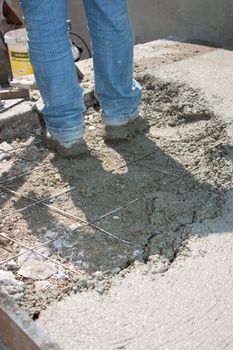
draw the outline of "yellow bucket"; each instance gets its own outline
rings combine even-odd
[[[27,41],[28,41],[27,33],[25,28],[21,29],[19,29],[8,32],[5,35],[5,42],[7,43],[8,47],[9,54],[12,72],[13,76],[13,80],[33,74],[33,69],[29,58]]]

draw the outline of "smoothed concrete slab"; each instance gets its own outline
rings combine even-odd
[[[154,272],[144,265],[137,265],[132,272],[124,277],[117,280],[108,295],[100,296],[95,292],[78,294],[67,298],[58,305],[52,305],[42,313],[39,321],[48,331],[65,349],[99,349],[103,350],[116,349],[135,349],[192,350],[196,349],[207,350],[232,349],[233,345],[232,329],[233,323],[233,297],[232,286],[233,276],[232,272],[233,250],[233,221],[231,211],[233,207],[233,196],[229,200],[229,212],[222,218],[215,220],[207,220],[202,224],[192,228],[195,233],[207,233],[205,237],[192,239],[188,244],[189,256],[181,254],[172,267],[165,273],[159,274]]]

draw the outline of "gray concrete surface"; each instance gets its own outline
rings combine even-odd
[[[181,250],[169,270],[163,273],[154,273],[145,265],[140,263],[136,264],[132,271],[124,276],[116,276],[108,295],[99,296],[95,291],[70,296],[59,304],[54,304],[41,314],[39,321],[58,342],[66,349],[141,349],[180,350],[187,349],[216,350],[233,348],[233,337],[232,333],[233,321],[232,305],[233,301],[232,288],[233,276],[232,272],[233,250],[233,192],[229,191],[222,216],[193,224],[189,227],[192,238],[188,240],[185,249]],[[220,116],[228,125],[229,141],[229,157],[232,162],[232,145],[233,135],[232,131],[233,99],[231,95],[233,84],[232,65],[233,53],[225,50],[217,50],[148,71],[153,76],[176,81],[185,82],[199,90]]]
[[[232,92],[233,82],[233,54],[231,50],[218,49],[208,53],[204,53],[195,57],[172,64],[166,66],[166,69],[162,68],[155,70],[156,74],[169,77],[169,79],[186,81],[194,87],[200,89],[207,100],[215,110],[217,114],[222,116],[228,124],[229,135],[233,138],[233,96]]]
[[[170,36],[176,36],[188,39],[197,39],[222,44],[232,40],[233,3],[229,0],[224,0],[220,2],[215,2],[211,0],[198,0],[194,1],[190,0],[147,0],[146,3],[139,0],[129,0],[130,11],[135,32],[137,42],[145,42],[154,39]]]
[[[172,350],[195,349],[208,350],[232,349],[233,343],[232,328],[233,324],[232,295],[233,222],[231,212],[233,208],[233,196],[229,200],[229,213],[219,221],[205,221],[202,226],[193,227],[194,232],[213,232],[202,239],[194,239],[189,242],[190,257],[181,256],[166,274],[151,275],[147,271],[146,266],[139,266],[123,280],[118,280],[108,296],[102,297],[93,292],[69,297],[58,305],[51,306],[40,318],[40,322],[60,343],[66,349],[154,349]],[[226,232],[219,233],[219,227],[224,228]]]
[[[7,141],[13,138],[25,137],[30,131],[34,131],[39,128],[39,124],[38,119],[36,115],[32,110],[32,106],[35,104],[30,101],[22,99],[17,105],[13,107],[8,109],[0,114],[0,143],[3,141]]]
[[[182,38],[184,40],[201,40],[214,43],[218,45],[226,45],[232,42],[233,38],[232,33],[233,9],[233,4],[231,0],[226,0],[215,2],[212,0],[199,0],[195,1],[189,0],[147,0],[146,3],[140,0],[129,0],[130,13],[135,33],[136,43],[142,43],[153,40],[170,36]],[[82,3],[81,1],[69,0],[70,17],[72,21],[72,25],[73,31],[81,35],[84,39],[88,41],[88,35]],[[85,51],[85,58],[87,57]]]

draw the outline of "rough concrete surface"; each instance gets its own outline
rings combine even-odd
[[[230,58],[227,51],[193,45],[160,41],[137,48],[136,71],[143,88],[143,98],[140,110],[148,125],[147,130],[128,142],[104,143],[102,135],[103,126],[98,106],[90,104],[85,114],[86,140],[89,151],[87,156],[76,159],[64,159],[49,152],[38,137],[29,137],[9,142],[10,151],[3,153],[2,157],[0,202],[2,219],[0,223],[0,252],[4,260],[0,266],[3,271],[12,272],[9,276],[17,286],[8,286],[4,276],[0,282],[10,295],[19,298],[18,302],[34,319],[38,318],[52,336],[66,349],[199,349],[220,349],[232,346],[231,333],[232,328],[230,290],[232,282],[231,268],[232,200],[232,136],[230,130],[233,106],[225,96],[225,86],[232,86],[228,82]],[[50,263],[56,267],[51,275],[36,281],[34,277],[38,268],[43,276]],[[90,62],[86,62],[87,80],[82,83],[86,89],[93,83]],[[20,256],[25,253],[24,248],[42,245],[47,249]],[[20,266],[31,273],[23,276],[19,272]],[[43,201],[45,205],[33,205],[36,200]],[[218,81],[218,89],[211,86]],[[218,62],[224,62],[219,70]],[[61,195],[47,199],[57,193]],[[199,66],[207,64],[202,70]],[[211,65],[213,74],[208,69]]]
[[[39,123],[32,110],[33,103],[24,99],[20,99],[19,103],[14,108],[10,108],[4,112],[0,113],[0,141],[8,141],[18,137],[27,137],[28,134],[33,131],[37,128],[39,128]]]
[[[141,78],[148,83],[144,98],[147,103],[147,117],[154,122],[150,129],[150,133],[159,143],[161,147],[173,142],[173,158],[181,164],[185,163],[190,174],[186,182],[188,187],[185,189],[175,184],[178,192],[161,189],[161,185],[150,187],[150,206],[146,210],[150,212],[149,221],[155,234],[150,237],[147,265],[139,262],[113,279],[108,293],[101,296],[95,291],[73,295],[64,300],[58,305],[54,304],[41,314],[39,321],[60,343],[66,349],[180,349],[232,349],[233,343],[232,329],[233,323],[232,300],[232,268],[233,226],[232,215],[233,205],[232,182],[232,121],[233,101],[229,95],[233,85],[230,74],[232,66],[233,53],[223,50],[217,50],[149,71],[149,76]],[[228,167],[222,168],[225,157]],[[199,183],[192,188],[193,179]],[[151,167],[155,169],[156,163]],[[225,176],[229,182],[224,181]]]
[[[191,239],[187,246],[188,256],[181,254],[174,265],[165,273],[157,275],[152,266],[136,265],[134,270],[124,278],[118,278],[108,295],[100,296],[95,292],[72,296],[61,302],[59,306],[55,305],[48,308],[40,318],[40,322],[59,342],[64,349],[164,349],[168,350],[199,349],[207,350],[232,349],[233,343],[232,327],[233,323],[232,298],[232,277],[233,239],[232,234],[233,220],[230,212],[220,220],[208,220],[192,228],[194,232],[202,235],[207,232],[206,237]],[[231,212],[233,207],[231,197]]]
[[[200,90],[205,98],[210,101],[212,107],[216,112],[220,116],[228,123],[228,131],[230,136],[233,137],[233,122],[232,124],[233,99],[232,90],[233,80],[232,69],[233,71],[232,49],[230,48],[226,50],[222,49],[214,50],[212,52],[204,53],[193,58],[188,59],[176,64],[167,65],[165,69],[158,69],[157,74],[175,81],[178,79],[188,83],[195,88]]]
[[[211,219],[204,219],[200,222],[186,227],[190,235],[197,234],[201,238],[191,238],[183,252],[181,250],[172,266],[167,272],[160,274],[154,273],[150,265],[137,265],[131,273],[116,280],[108,295],[100,297],[94,292],[72,296],[61,302],[59,306],[51,306],[40,316],[40,321],[60,342],[65,349],[178,349],[231,349],[233,345],[232,329],[233,323],[232,300],[232,251],[233,247],[232,192],[228,192],[228,199],[224,206],[226,210],[224,215]],[[233,85],[229,75],[231,62],[229,56],[233,57],[232,53],[219,50],[214,52],[173,64],[168,67],[153,71],[154,76],[165,77],[165,80],[179,75],[179,81],[186,81],[192,86],[202,88],[211,105],[222,111],[221,116],[231,125],[233,108],[232,97],[229,101],[225,88],[230,92]],[[65,332],[65,338],[61,333],[61,327]]]

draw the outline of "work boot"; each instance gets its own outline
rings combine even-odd
[[[58,153],[64,157],[73,157],[82,155],[88,152],[85,142],[83,138],[78,139],[71,147],[66,147],[62,145],[51,135],[47,129],[43,114],[41,111],[41,100],[39,105],[39,103],[35,104],[33,108],[33,111],[37,114],[38,118],[41,128],[41,135],[44,142],[47,148]]]
[[[140,115],[137,116],[137,117],[131,120],[126,124],[119,126],[117,126],[105,125],[103,136],[103,137],[106,141],[121,140],[130,140],[135,136],[140,133],[146,131],[148,128],[148,124],[145,118],[144,118]]]
[[[83,155],[87,153],[88,151],[85,142],[83,138],[78,139],[77,142],[76,142],[69,147],[66,147],[62,145],[47,131],[42,134],[42,137],[46,146],[49,150],[55,151],[64,157],[72,157]]]

